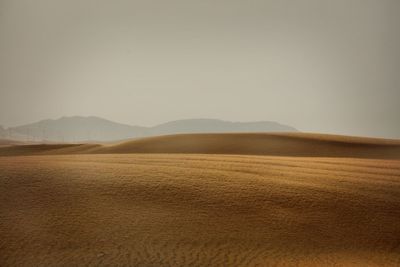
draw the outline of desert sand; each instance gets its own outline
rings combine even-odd
[[[151,137],[114,143],[90,144],[57,144],[27,145],[0,147],[0,156],[25,155],[100,154],[163,153],[209,154],[252,155],[287,156],[320,157],[342,157],[400,159],[400,140],[379,139],[307,133],[229,133],[227,134],[182,134]]]
[[[253,136],[231,134],[227,135],[186,135],[149,138],[110,145],[45,145],[9,147],[0,149],[0,260],[0,266],[400,266],[400,164],[399,141],[329,136],[323,135],[262,134]]]
[[[7,139],[0,139],[0,147],[8,146],[21,145],[26,144],[25,142],[13,140]]]

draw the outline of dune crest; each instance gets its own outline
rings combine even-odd
[[[169,135],[145,138],[113,144],[71,144],[49,145],[31,145],[0,148],[0,155],[24,155],[47,154],[105,154],[158,153],[213,154],[254,155],[285,156],[318,157],[334,157],[400,159],[400,140],[394,140],[343,136],[305,133],[236,133],[214,134],[187,134]]]

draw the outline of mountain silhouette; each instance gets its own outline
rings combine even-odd
[[[32,141],[74,142],[95,141],[112,141],[152,136],[161,135],[187,133],[218,133],[241,132],[293,132],[297,131],[295,128],[277,123],[268,121],[250,122],[233,122],[214,119],[192,119],[178,120],[169,122],[151,127],[134,126],[115,122],[101,118],[92,116],[88,117],[76,116],[71,117],[64,117],[54,120],[43,120],[38,122],[10,128],[10,130],[15,139],[29,139]]]

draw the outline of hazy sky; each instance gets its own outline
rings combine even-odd
[[[217,118],[236,121],[272,120],[293,126],[303,131],[320,132],[400,138],[400,0],[278,0],[274,1],[234,0],[130,1],[38,0],[0,0],[0,125],[13,126],[48,118],[76,115],[93,115],[129,124],[148,125],[183,118]]]

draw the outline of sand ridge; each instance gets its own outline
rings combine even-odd
[[[67,144],[12,146],[0,148],[0,155],[24,155],[47,154],[109,154],[132,153],[173,153],[196,154],[225,154],[248,155],[290,156],[313,157],[340,157],[363,158],[400,158],[400,140],[394,140],[343,136],[302,133],[230,133],[228,134],[182,134],[151,137],[111,144]]]

